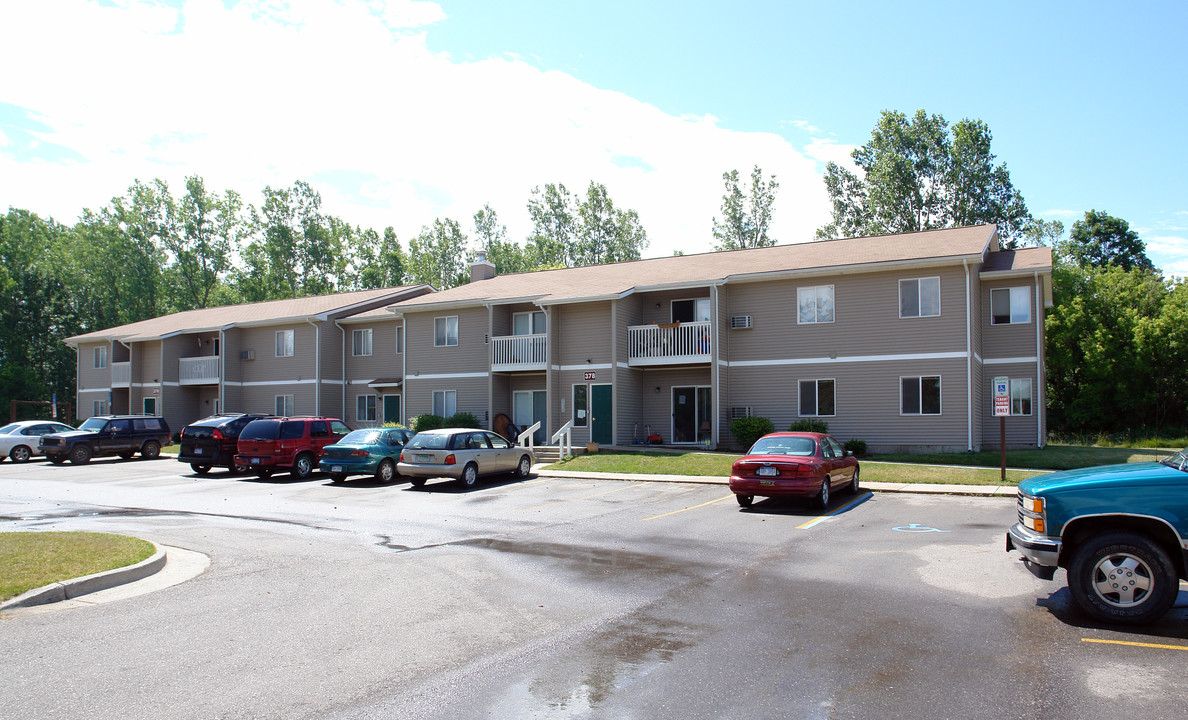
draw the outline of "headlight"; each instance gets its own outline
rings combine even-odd
[[[1019,494],[1019,515],[1021,524],[1025,527],[1039,533],[1044,533],[1046,529],[1045,516],[1045,498]]]

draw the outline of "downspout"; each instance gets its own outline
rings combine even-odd
[[[493,395],[494,374],[493,371],[493,351],[494,347],[493,324],[493,308],[491,302],[485,302],[484,304],[488,310],[488,326],[486,335],[488,341],[486,353],[488,369],[487,370],[488,383],[487,394],[487,429],[494,430]]]
[[[720,280],[711,286],[711,353],[713,397],[712,441],[716,450],[719,443],[721,410],[720,401],[720,361],[721,353],[720,342],[721,338],[720,329],[719,287],[723,284]]]
[[[340,331],[342,335],[342,397],[341,412],[343,416],[347,415],[346,410],[347,382],[346,363],[345,330],[336,319],[332,322]]]
[[[617,380],[618,357],[617,350],[617,335],[618,323],[617,319],[618,299],[611,300],[611,321],[610,325],[611,333],[611,371],[612,393],[612,434],[611,445],[617,445],[619,403],[616,399],[620,389]]]
[[[1040,320],[1041,303],[1040,298],[1041,289],[1038,271],[1034,271],[1035,291],[1036,356],[1036,367],[1037,403],[1038,407],[1033,409],[1036,414],[1037,422],[1037,447],[1042,448],[1045,444],[1044,420],[1046,416],[1046,402],[1045,398],[1046,380],[1043,370],[1042,328]]]
[[[965,283],[966,287],[965,298],[965,307],[967,358],[967,451],[973,452],[974,390],[972,373],[973,355],[972,347],[971,308],[971,279],[968,260],[962,259],[963,267],[965,274]]]
[[[219,411],[224,412],[227,410],[225,400],[226,345],[224,328],[219,328],[219,388],[218,393]]]
[[[307,317],[306,322],[312,325],[315,329],[315,415],[321,417],[321,412],[320,399],[321,393],[320,350],[320,325],[311,319]]]

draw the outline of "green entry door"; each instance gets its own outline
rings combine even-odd
[[[612,385],[590,385],[591,397],[591,441],[596,443],[609,445],[612,441],[612,423],[613,419],[612,400]]]
[[[383,395],[383,422],[400,423],[400,411],[401,395]]]

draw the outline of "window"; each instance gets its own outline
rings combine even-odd
[[[1010,379],[1011,415],[1032,415],[1032,381],[1029,377],[1022,379]]]
[[[398,326],[396,330],[395,353],[400,355],[403,351],[404,337],[403,326]]]
[[[275,396],[275,405],[274,414],[281,417],[286,417],[294,415],[294,395],[281,395]]]
[[[360,329],[352,331],[352,352],[353,356],[372,356],[372,351],[373,331],[370,329]]]
[[[573,427],[586,427],[588,424],[588,385],[573,385]]]
[[[798,288],[798,324],[827,323],[834,323],[834,285]]]
[[[94,347],[94,358],[93,367],[96,369],[103,369],[107,367],[108,349],[106,346]]]
[[[276,346],[275,357],[290,357],[294,355],[294,330],[290,329],[276,332]]]
[[[899,280],[900,318],[922,317],[940,316],[940,281],[939,277]]]
[[[523,335],[546,334],[545,313],[538,311],[513,314],[513,323],[512,334],[519,336]]]
[[[671,304],[671,322],[677,322],[710,321],[710,300],[706,298],[685,300],[674,300]]]
[[[360,421],[369,422],[377,421],[377,399],[375,395],[357,395],[356,420]]]
[[[456,401],[457,394],[455,390],[446,390],[442,391],[434,391],[432,403],[433,407],[432,414],[442,417],[449,417],[457,413],[456,405]]]
[[[991,325],[1030,323],[1030,293],[1028,287],[1017,287],[1015,288],[1005,288],[991,289],[990,293],[991,303]]]
[[[799,380],[799,415],[803,417],[830,416],[835,416],[835,381],[831,379],[821,379],[817,380]]]
[[[92,416],[100,416],[108,414],[108,402],[105,400],[97,400],[93,402],[93,409]]]
[[[434,341],[434,345],[438,347],[447,346],[458,346],[458,316],[450,316],[435,318],[434,323],[435,332]]]
[[[901,415],[939,415],[941,411],[941,376],[921,376],[919,377],[901,377]]]

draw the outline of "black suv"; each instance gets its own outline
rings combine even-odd
[[[108,415],[89,418],[75,431],[44,435],[40,441],[40,451],[54,464],[61,464],[68,460],[75,464],[85,464],[94,456],[104,456],[117,455],[124,459],[129,459],[138,451],[143,458],[150,459],[159,457],[161,447],[170,443],[170,429],[162,417],[141,415]]]
[[[264,414],[222,413],[202,419],[186,426],[181,433],[178,461],[189,464],[197,474],[206,474],[215,466],[225,467],[233,473],[245,473],[248,468],[244,465],[235,462],[234,457],[237,451],[237,442],[244,427],[253,420],[270,417]]]

